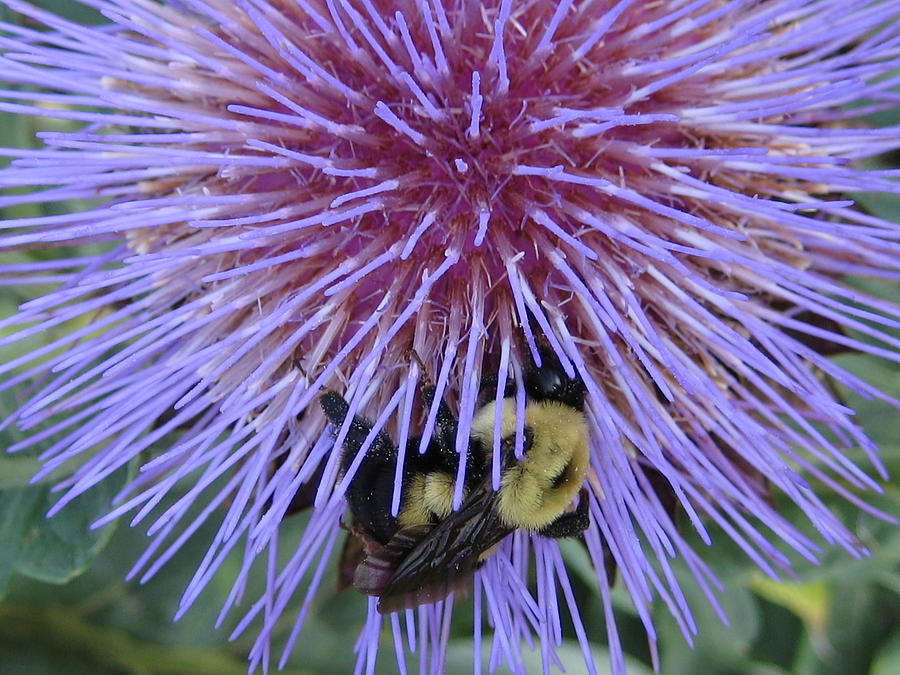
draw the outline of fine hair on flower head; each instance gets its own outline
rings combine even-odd
[[[2,390],[26,391],[4,425],[27,432],[7,450],[40,452],[39,480],[52,478],[59,495],[51,516],[130,465],[137,466],[95,528],[126,516],[153,539],[128,578],[152,579],[204,522],[218,528],[178,607],[180,618],[233,554],[242,562],[219,622],[234,616],[232,636],[254,632],[251,668],[282,665],[304,646],[302,630],[351,530],[352,481],[371,447],[395,449],[390,519],[398,516],[412,439],[424,450],[442,430],[441,401],[458,426],[446,438],[454,509],[489,483],[467,486],[468,456],[479,414],[497,414],[492,446],[499,448],[501,420],[512,420],[517,447],[491,456],[492,490],[499,491],[501,464],[524,461],[526,411],[540,388],[525,384],[547,371],[574,388],[586,434],[587,464],[577,470],[587,518],[560,539],[513,527],[478,565],[466,591],[383,615],[374,596],[354,626],[357,672],[373,672],[377,659],[429,673],[444,672],[454,613],[469,616],[476,672],[486,649],[489,668],[529,673],[531,651],[544,673],[556,666],[564,639],[576,642],[588,672],[596,672],[594,640],[607,640],[613,672],[626,671],[611,595],[614,583],[625,589],[650,644],[647,662],[659,666],[651,602],[664,604],[688,641],[700,630],[681,584],[698,588],[718,610],[716,573],[703,546],[731,540],[767,575],[780,580],[798,557],[817,561],[824,543],[862,557],[867,548],[821,497],[835,494],[861,510],[889,519],[859,494],[879,491],[886,474],[876,447],[840,391],[900,404],[831,357],[849,354],[900,362],[900,309],[877,290],[899,279],[898,224],[854,202],[869,193],[900,193],[897,169],[872,168],[875,158],[900,149],[900,127],[875,121],[896,109],[900,3],[824,0],[530,0],[295,0],[77,0],[98,13],[98,25],[85,25],[18,0],[3,0],[21,21],[0,24],[0,111],[47,122],[33,147],[5,148],[1,185],[20,188],[0,198],[3,285],[39,288],[2,322],[0,345],[16,348],[0,367]],[[604,625],[584,619],[583,588],[599,599]],[[300,509],[308,519],[296,542],[279,537]],[[590,560],[577,577],[561,550]],[[248,591],[253,569],[265,572],[262,591]],[[276,629],[293,612],[287,638]]]

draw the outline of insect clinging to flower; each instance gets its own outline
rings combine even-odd
[[[584,386],[580,379],[567,377],[554,353],[545,347],[539,352],[543,363],[526,371],[523,386],[527,400],[520,425],[512,383],[506,386],[504,399],[487,402],[473,417],[470,436],[464,443],[464,470],[460,470],[460,455],[456,452],[458,423],[445,402],[438,400],[435,431],[421,454],[422,437],[414,437],[402,452],[384,432],[376,433],[368,446],[365,442],[372,434],[372,423],[359,416],[351,418],[344,441],[340,467],[345,475],[352,472],[346,492],[354,523],[350,536],[360,537],[366,554],[355,571],[354,587],[379,599],[379,611],[388,612],[443,600],[450,592],[466,589],[474,573],[507,535],[518,529],[553,538],[578,536],[589,526],[588,495],[582,488],[588,466],[588,432],[584,412]],[[349,406],[340,394],[330,390],[321,397],[322,410],[337,429],[345,424]],[[421,394],[427,408],[435,403],[435,387],[426,381]],[[457,478],[464,481],[461,504],[453,504]],[[392,514],[393,490],[401,490],[398,515]],[[499,485],[495,487],[491,469],[495,456],[500,470]]]

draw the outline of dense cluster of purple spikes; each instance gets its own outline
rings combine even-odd
[[[3,322],[5,345],[53,330],[57,338],[1,365],[4,389],[37,381],[11,422],[35,432],[12,451],[55,440],[42,454],[45,476],[82,454],[90,456],[61,482],[59,508],[141,454],[174,436],[172,445],[145,463],[104,523],[131,512],[155,538],[132,572],[143,580],[155,574],[206,518],[222,524],[182,601],[185,612],[229,553],[241,545],[244,564],[222,616],[240,599],[253,562],[268,565],[268,586],[236,630],[263,617],[253,663],[268,663],[270,631],[292,597],[305,597],[284,654],[292,649],[338,538],[344,486],[337,475],[337,447],[314,403],[323,386],[337,389],[400,443],[434,423],[415,401],[419,372],[408,364],[410,347],[425,357],[440,391],[460,417],[462,450],[483,375],[518,378],[540,334],[586,383],[592,440],[591,525],[585,537],[604,605],[615,671],[624,669],[602,560],[605,541],[652,641],[649,601],[661,597],[689,637],[697,629],[669,562],[680,556],[713,603],[714,575],[683,538],[638,465],[661,471],[702,540],[711,541],[704,522],[714,522],[772,577],[791,564],[774,540],[813,560],[819,547],[773,509],[769,489],[798,503],[825,541],[859,555],[863,548],[810,489],[800,472],[866,509],[854,491],[878,488],[877,481],[845,458],[847,448],[862,447],[881,474],[874,447],[824,381],[831,379],[866,396],[883,396],[812,348],[814,340],[897,361],[900,342],[882,329],[900,327],[900,309],[841,282],[843,274],[898,280],[898,226],[852,208],[851,191],[900,192],[895,173],[862,170],[850,163],[900,147],[900,128],[869,128],[852,120],[898,106],[900,3],[826,0],[681,1],[257,0],[81,0],[111,22],[98,28],[78,25],[15,0],[3,0],[39,28],[3,25],[0,110],[69,121],[70,130],[40,132],[43,148],[2,150],[15,161],[0,173],[2,186],[34,186],[30,193],[0,197],[0,207],[81,199],[79,211],[4,221],[3,249],[79,246],[78,256],[4,264],[2,284],[55,284]],[[547,668],[562,637],[559,603],[566,605],[591,671],[590,630],[583,625],[557,543],[517,533],[478,575],[473,592],[476,655],[485,625],[493,627],[491,661],[521,671],[520,643],[537,644]],[[384,623],[393,631],[398,663],[414,648],[424,671],[440,671],[454,602],[450,600],[383,619],[371,604],[357,645],[360,669],[373,668]],[[316,507],[296,551],[282,568],[276,566],[279,522],[295,491],[324,465]],[[173,486],[190,476],[190,487],[179,500],[161,505]],[[529,569],[537,573],[536,593],[527,588]]]

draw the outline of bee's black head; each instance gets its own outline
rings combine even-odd
[[[525,383],[526,393],[530,399],[537,401],[543,401],[547,400],[559,402],[581,411],[584,407],[584,399],[585,387],[583,381],[578,376],[571,378],[567,376],[556,354],[550,347],[540,346],[539,350],[542,363],[540,367],[532,364],[525,374]]]

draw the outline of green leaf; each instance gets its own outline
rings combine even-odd
[[[32,520],[42,496],[42,489],[32,488],[17,488],[4,491],[0,494],[0,541],[4,542],[0,550],[0,595],[4,592],[11,577],[15,572],[28,531],[28,525]]]
[[[698,672],[707,675],[747,672],[753,643],[760,629],[759,608],[756,598],[746,587],[746,573],[742,568],[732,569],[725,558],[717,560],[716,571],[724,587],[722,591],[716,593],[716,597],[727,618],[728,624],[723,623],[701,590],[690,579],[690,575],[683,564],[677,563],[676,570],[681,586],[698,628],[693,648],[686,642],[676,622],[664,604],[657,603],[654,614],[660,637],[661,659],[667,675],[693,675]]]
[[[129,673],[133,675],[244,675],[247,671],[246,661],[242,657],[230,654],[221,648],[213,649],[156,644],[138,639],[122,630],[94,625],[76,612],[63,608],[16,606],[0,606],[0,654],[4,655],[6,665],[17,665],[24,660],[28,665],[15,671],[23,673],[47,672],[68,673]],[[281,671],[288,675],[308,675],[308,671]]]
[[[98,553],[103,549],[114,529],[113,524],[94,531],[90,525],[107,512],[112,499],[129,478],[129,469],[122,468],[70,503],[51,519],[45,515],[59,497],[51,494],[49,486],[40,485],[11,488],[0,493],[0,540],[3,544],[0,560],[0,592],[5,589],[14,572],[47,582],[58,584],[64,583],[83,572]]]
[[[760,572],[752,575],[750,585],[753,591],[775,604],[790,610],[802,619],[807,629],[812,632],[821,632],[824,628],[828,618],[831,602],[829,586],[825,582],[797,583],[777,582],[764,576]]]
[[[895,675],[900,672],[900,635],[895,635],[878,654],[873,664],[871,671],[871,675]]]
[[[64,434],[60,433],[43,438],[38,443],[11,454],[6,451],[15,444],[27,439],[29,435],[41,432],[49,422],[24,432],[13,423],[0,432],[0,490],[19,486],[24,487],[32,485],[32,479],[42,467],[42,463],[36,458],[60,438]],[[14,388],[0,392],[0,420],[5,420],[15,413],[25,400],[21,395],[22,388]],[[89,453],[84,453],[63,464],[42,479],[40,483],[54,483],[70,474],[90,458]]]
[[[810,635],[810,641],[792,670],[797,673],[813,675],[843,675],[847,673],[870,673],[874,656],[886,642],[893,637],[893,628],[900,619],[900,611],[896,595],[885,592],[872,585],[861,586],[852,583],[838,585],[834,592],[834,605],[825,634],[820,636]]]
[[[36,2],[32,0],[32,4],[50,11],[53,13],[75,22],[83,25],[102,24],[109,22],[95,9],[86,4],[69,0],[39,0]]]
[[[8,488],[26,486],[41,467],[40,462],[33,458],[22,456],[12,456],[0,454],[0,490],[4,490]]]
[[[900,196],[894,194],[876,193],[856,193],[851,196],[858,204],[866,209],[874,215],[895,223],[900,217]]]

